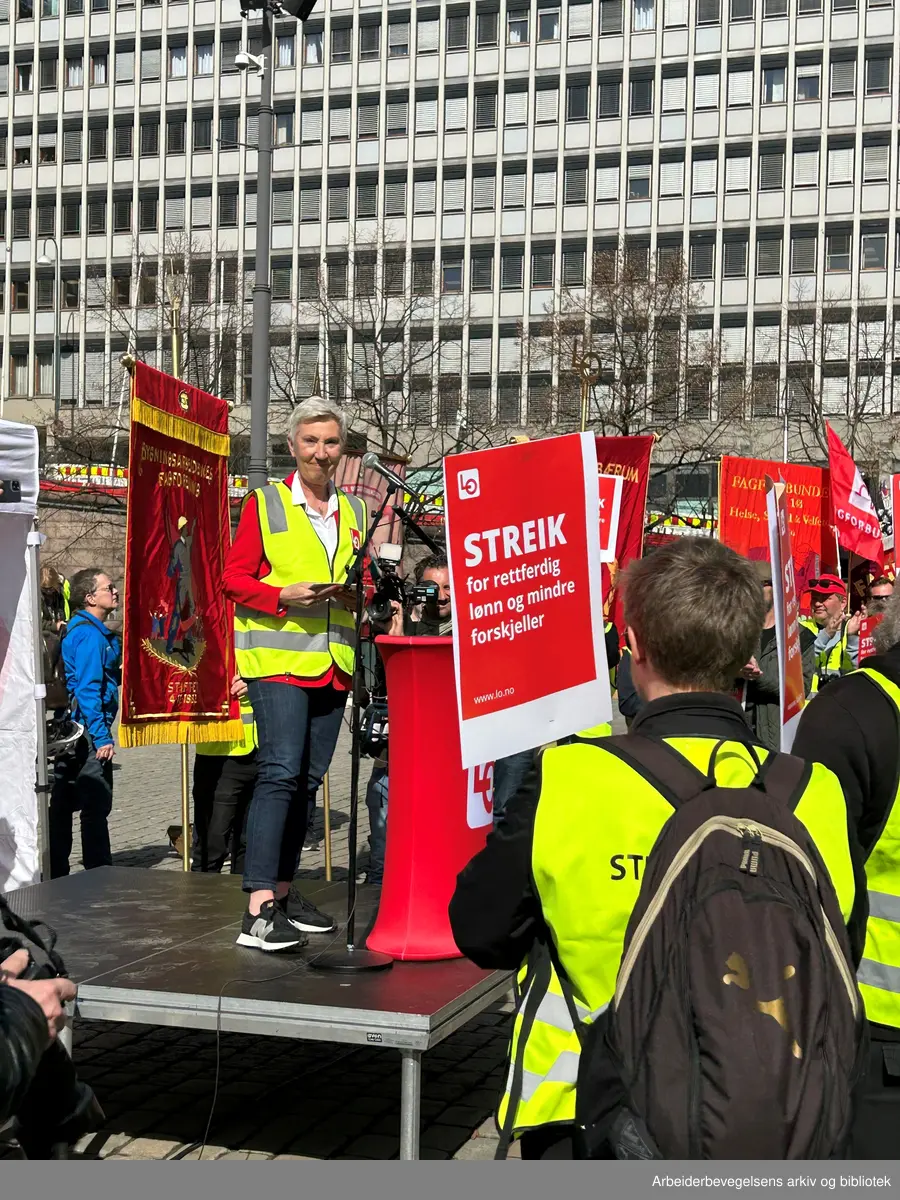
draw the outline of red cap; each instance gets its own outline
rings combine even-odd
[[[817,578],[813,578],[808,581],[807,590],[818,594],[846,596],[846,588],[840,577],[832,574],[825,574]]]

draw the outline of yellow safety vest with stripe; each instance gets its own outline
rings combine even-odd
[[[218,742],[201,742],[196,745],[197,754],[203,756],[230,757],[242,757],[248,755],[258,748],[258,739],[253,710],[246,696],[240,703],[240,716],[243,728],[243,737],[242,741]]]
[[[813,677],[811,691],[815,694],[819,689],[821,679],[849,673],[855,670],[852,659],[849,654],[847,628],[845,623],[839,641],[828,650],[818,652],[816,656],[816,672]],[[815,621],[810,618],[802,618],[800,624],[816,636],[821,632]]]
[[[270,616],[239,604],[235,611],[235,644],[238,672],[246,679],[286,675],[312,679],[324,674],[334,664],[348,675],[353,673],[355,617],[340,601],[326,601],[308,608],[289,608],[286,617]],[[339,535],[337,548],[331,561],[302,506],[293,504],[290,488],[280,482],[255,490],[264,554],[272,570],[264,582],[280,588],[296,583],[343,583],[355,554],[366,534],[366,511],[363,499],[338,491]]]
[[[900,1029],[900,785],[880,835],[870,851],[865,864],[869,911],[863,957],[857,972],[858,983],[869,1021]],[[865,675],[886,694],[900,714],[900,688],[880,673],[870,668],[862,668],[859,673]],[[897,772],[895,766],[887,769]]]
[[[62,588],[64,611],[64,618],[67,622],[71,614],[71,606],[70,602],[71,588],[69,580],[65,576],[62,580]]]
[[[576,1011],[588,1023],[604,1012],[614,994],[627,925],[639,893],[643,865],[674,808],[659,789],[600,742],[578,742],[545,750],[540,758],[541,782],[533,835],[532,874],[545,921],[553,937],[554,952],[568,976]],[[498,1127],[515,1135],[542,1125],[573,1122],[580,1041],[548,949],[537,945],[518,974],[519,1003],[512,1033],[508,1079],[498,1113]],[[845,920],[850,917],[855,891],[848,839],[846,806],[839,781],[826,767],[813,763],[809,779],[793,811],[811,835],[831,875]],[[665,741],[705,773],[718,743],[715,776],[721,787],[747,787],[758,769],[747,749],[737,742],[717,743],[715,738],[670,738]],[[769,751],[755,748],[762,762]]]

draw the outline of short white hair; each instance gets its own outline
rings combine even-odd
[[[288,429],[288,439],[293,442],[298,427],[303,424],[326,420],[333,420],[339,425],[342,444],[346,442],[347,432],[346,417],[340,408],[331,404],[321,396],[312,396],[295,406],[291,412]]]

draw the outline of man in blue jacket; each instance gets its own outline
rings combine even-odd
[[[112,805],[112,761],[115,752],[112,726],[117,714],[120,673],[120,640],[104,624],[118,605],[118,593],[109,576],[97,567],[76,572],[71,581],[71,616],[61,647],[73,714],[86,728],[70,755],[57,760],[49,816],[51,878],[68,875],[72,845],[74,812],[81,811],[82,864],[86,870],[111,863],[108,818]]]

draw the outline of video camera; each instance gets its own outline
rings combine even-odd
[[[403,548],[386,543],[381,546],[377,562],[373,559],[371,565],[375,588],[372,598],[367,608],[367,617],[371,624],[387,624],[392,618],[392,601],[407,610],[437,599],[440,590],[434,582],[416,584],[408,583],[398,575],[398,570]]]

